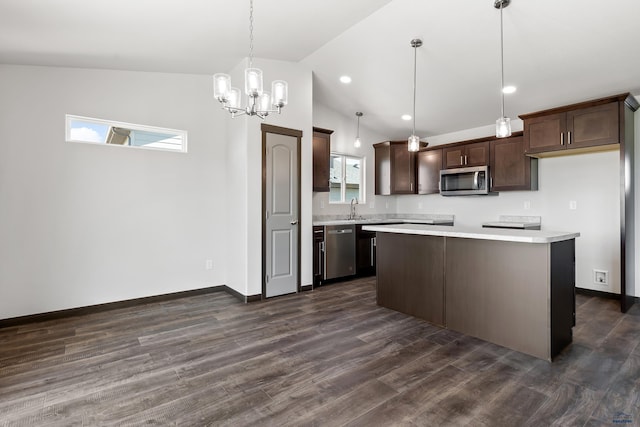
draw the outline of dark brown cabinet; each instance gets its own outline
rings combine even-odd
[[[375,144],[374,143],[375,155],[375,195],[403,194],[416,194],[417,190],[416,182],[416,153],[407,151],[407,141],[389,141]]]
[[[530,155],[559,152],[563,150],[587,149],[595,147],[612,146],[619,144],[620,101],[600,100],[520,116],[524,122],[524,134],[526,153]]]
[[[417,153],[417,190],[418,194],[428,194],[439,193],[440,170],[442,169],[442,149],[430,149],[426,150],[422,150]]]
[[[330,135],[334,132],[330,130],[313,127],[313,192],[330,192],[330,153],[331,149],[330,140]]]
[[[443,157],[444,161],[443,168],[445,169],[462,167],[483,166],[489,164],[489,143],[488,141],[459,145],[457,144],[443,149]]]
[[[445,262],[445,238],[440,236],[426,236],[389,233],[384,232],[377,235],[378,246],[376,296],[378,305],[398,311],[423,319],[440,326],[445,326],[445,312],[444,308],[445,300],[445,276],[444,272]]]
[[[313,285],[318,286],[323,278],[324,270],[324,226],[313,226]]]
[[[494,139],[490,143],[490,159],[491,191],[538,190],[538,160],[525,155],[524,136],[514,136],[509,138]]]
[[[362,230],[362,225],[356,225],[356,274],[360,276],[366,276],[375,275],[376,263],[376,232]]]

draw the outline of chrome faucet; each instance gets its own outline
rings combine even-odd
[[[350,204],[350,212],[349,219],[352,220],[356,218],[356,207],[358,203],[358,199],[356,198],[352,198]],[[355,201],[355,205],[354,203]]]

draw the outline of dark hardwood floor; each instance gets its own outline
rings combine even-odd
[[[437,426],[573,426],[640,425],[640,311],[637,304],[628,314],[620,314],[616,301],[578,295],[577,321],[573,344],[551,363],[428,324],[423,321],[375,305],[375,279],[362,279],[328,285],[313,291],[246,305],[221,292],[70,318],[0,329],[0,426],[144,425],[261,425],[375,426],[398,425]]]

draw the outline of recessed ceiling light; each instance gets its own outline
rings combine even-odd
[[[516,87],[514,86],[505,86],[503,89],[503,93],[507,94],[511,94],[515,92],[516,91]]]
[[[408,121],[412,119],[412,116],[408,114],[405,114],[401,116],[402,120]]]
[[[340,77],[340,82],[347,84],[351,83],[352,80],[350,76],[344,75]]]

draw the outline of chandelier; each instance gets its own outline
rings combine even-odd
[[[213,76],[214,92],[214,97],[222,104],[222,108],[231,113],[232,118],[240,115],[257,116],[263,119],[273,112],[280,114],[282,108],[288,103],[288,86],[286,81],[280,80],[273,80],[271,87],[271,93],[263,91],[263,79],[262,70],[258,68],[253,68],[253,0],[250,0],[249,26],[250,38],[249,67],[245,69],[245,93],[247,97],[246,106],[242,107],[242,98],[240,89],[231,86],[231,79],[228,74],[218,73]]]

